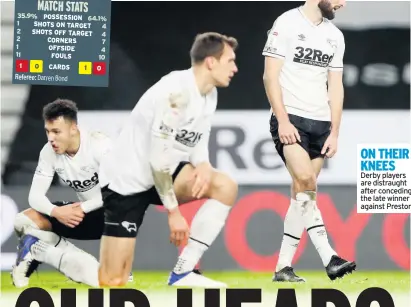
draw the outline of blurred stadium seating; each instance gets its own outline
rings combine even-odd
[[[9,3],[2,2],[1,5],[2,10],[1,21],[2,28],[1,33],[1,123],[1,164],[3,169],[5,161],[8,159],[9,147],[12,142],[16,132],[19,127],[22,113],[30,88],[28,85],[11,85],[11,74],[13,62],[12,54],[13,50],[13,38],[14,6]]]

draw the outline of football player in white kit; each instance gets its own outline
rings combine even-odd
[[[305,280],[294,273],[292,261],[302,234],[305,228],[321,258],[327,274],[331,281],[355,270],[357,264],[345,260],[338,256],[329,243],[321,214],[316,204],[317,178],[323,165],[325,157],[332,158],[336,151],[342,111],[344,91],[342,77],[345,45],[343,33],[330,21],[334,18],[335,12],[345,4],[343,0],[307,0],[303,6],[287,11],[277,18],[268,34],[268,38],[263,51],[265,58],[264,85],[271,107],[270,131],[277,150],[292,177],[291,202],[285,218],[283,240],[273,281],[301,282]]]
[[[237,70],[235,59],[236,40],[217,33],[205,33],[197,36],[190,51],[192,65],[190,69],[172,72],[164,76],[143,95],[126,121],[111,151],[101,165],[101,182],[105,213],[105,228],[101,243],[100,260],[100,286],[120,286],[125,284],[133,261],[136,237],[149,204],[163,205],[167,209],[169,226],[171,231],[170,241],[177,246],[188,241],[169,277],[168,284],[174,286],[209,287],[226,287],[224,283],[214,281],[205,277],[195,269],[196,264],[218,235],[223,227],[230,210],[237,197],[237,184],[225,174],[214,169],[210,164],[208,154],[208,145],[212,118],[217,106],[217,87],[227,87]],[[178,209],[180,204],[203,198],[207,199],[194,218],[190,228]]]
[[[53,266],[73,280],[97,287],[98,283],[98,261],[93,257],[75,246],[65,239],[90,240],[99,240],[103,232],[104,222],[104,212],[98,173],[101,159],[111,148],[111,140],[103,134],[81,128],[77,124],[77,108],[75,103],[69,100],[58,99],[44,107],[43,114],[48,141],[40,152],[38,165],[35,172],[29,194],[29,203],[31,208],[17,214],[15,221],[15,230],[20,239],[17,262],[12,271],[13,284],[17,287],[24,287],[28,285],[30,276],[39,263],[43,262]],[[79,200],[75,202],[50,202],[46,194],[52,182],[55,172],[69,186],[76,192]]]

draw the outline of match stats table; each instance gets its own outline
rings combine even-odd
[[[20,84],[102,87],[107,87],[109,82],[110,29],[111,9],[111,0],[68,1],[22,0],[15,0],[15,6],[13,68],[13,83]]]

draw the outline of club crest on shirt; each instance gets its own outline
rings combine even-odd
[[[64,169],[62,168],[57,168],[55,169],[56,173],[61,174],[62,174],[64,173]]]
[[[336,49],[337,47],[337,41],[335,40],[329,39],[328,37],[327,42],[327,43],[331,45],[332,48]]]
[[[174,129],[166,124],[162,121],[159,128],[160,133],[167,135],[171,135],[172,134]]]
[[[91,166],[84,166],[80,168],[82,171],[92,173],[94,172],[94,168]]]

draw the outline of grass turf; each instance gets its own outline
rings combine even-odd
[[[204,272],[205,276],[227,283],[230,288],[261,288],[263,293],[263,302],[258,305],[250,304],[250,306],[265,306],[264,296],[276,295],[278,288],[294,288],[298,297],[303,295],[297,306],[310,306],[310,301],[311,289],[326,288],[333,288],[342,291],[352,301],[351,305],[355,307],[355,301],[360,293],[364,290],[371,287],[379,287],[385,289],[393,296],[395,307],[410,306],[410,272],[369,271],[363,272],[357,272],[335,281],[330,281],[324,271],[297,271],[299,275],[307,279],[307,283],[275,283],[271,281],[272,274],[268,273],[236,272]],[[165,304],[158,302],[153,302],[153,299],[159,301],[161,295],[163,303],[166,299],[170,307],[177,304],[170,301],[175,301],[176,288],[166,286],[168,272],[154,272],[141,271],[133,273],[135,279],[125,287],[137,289],[143,292],[149,297],[150,305],[156,307]],[[81,284],[74,283],[58,272],[40,271],[33,274],[30,280],[30,287],[38,287],[43,288],[52,293],[53,298],[58,297],[59,290],[65,288],[76,288],[78,295],[86,296],[88,287]],[[1,277],[1,284],[2,296],[7,298],[9,303],[13,304],[23,289],[16,289],[12,284],[9,272],[2,272]],[[267,306],[275,306],[275,299],[271,298],[267,302]],[[194,295],[201,295],[201,290],[194,290]],[[202,297],[197,299],[203,301]],[[88,306],[82,304],[78,306]]]

